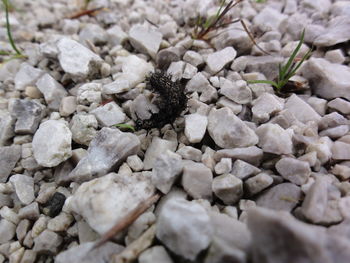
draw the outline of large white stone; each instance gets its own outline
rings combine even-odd
[[[71,146],[72,134],[65,122],[54,120],[48,120],[40,125],[39,128],[35,134],[33,140],[33,151],[35,160],[41,165],[45,167],[54,167],[71,157],[72,153]]]

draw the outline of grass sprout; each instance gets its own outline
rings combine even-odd
[[[252,80],[248,81],[248,83],[253,84],[268,84],[272,85],[277,92],[281,92],[283,87],[287,84],[290,79],[294,76],[305,60],[306,60],[311,56],[312,50],[313,49],[309,49],[307,53],[301,58],[296,57],[304,41],[304,37],[305,31],[304,29],[301,34],[300,39],[298,44],[289,58],[286,64],[282,66],[280,64],[279,67],[279,73],[277,78],[275,81],[267,80]]]
[[[112,125],[122,130],[130,130],[134,132],[135,132],[135,128],[131,125],[127,124],[114,124],[116,125]]]

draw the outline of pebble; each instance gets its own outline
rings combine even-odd
[[[215,177],[212,183],[212,189],[216,196],[221,200],[227,205],[232,205],[237,203],[243,195],[243,184],[242,180],[238,178],[234,175],[230,174],[227,174],[229,173],[218,176]]]
[[[259,173],[261,170],[258,168],[244,161],[237,159],[233,164],[231,173],[241,180],[244,180]]]
[[[22,243],[23,243],[25,237],[27,233],[31,226],[31,222],[27,219],[22,219],[17,226],[16,231],[16,236],[19,242]]]
[[[107,41],[107,33],[102,27],[97,24],[94,24],[88,23],[80,30],[79,34],[79,38],[80,42],[85,43],[88,41],[96,45],[98,45],[105,44]]]
[[[78,88],[77,97],[77,103],[84,105],[89,105],[93,103],[101,104],[102,100],[101,94],[102,88],[102,84],[98,83],[87,83],[82,85]]]
[[[90,143],[87,156],[82,158],[74,169],[67,176],[64,180],[83,181],[90,180],[97,176],[103,176],[113,169],[117,169],[128,156],[136,154],[140,148],[140,141],[136,135],[122,132],[119,130],[105,127],[98,131],[96,135]]]
[[[339,111],[341,113],[346,115],[350,114],[350,102],[345,100],[341,98],[337,98],[328,102],[327,106],[332,109],[335,110]]]
[[[151,143],[147,149],[145,153],[144,162],[144,170],[149,170],[153,168],[155,160],[163,154],[168,150],[173,151],[175,151],[177,147],[177,142],[162,139],[158,137],[154,137]]]
[[[218,72],[224,68],[226,64],[227,64],[233,61],[237,54],[236,50],[232,47],[227,47],[223,49],[210,54],[208,56],[205,60],[210,72],[214,74]]]
[[[21,146],[17,145],[11,145],[13,146],[8,146],[0,147],[0,183],[4,183],[6,182],[8,177],[18,161],[21,157]]]
[[[142,170],[143,168],[143,163],[141,159],[136,155],[132,155],[128,157],[126,161],[129,166],[133,171],[138,172]]]
[[[15,236],[16,226],[16,225],[9,221],[3,218],[0,221],[0,244],[3,244],[9,241]]]
[[[311,169],[310,168],[309,163],[292,158],[288,157],[280,159],[275,166],[277,171],[280,173],[283,178],[297,185],[302,185],[306,182],[309,177],[311,173]]]
[[[166,250],[165,250],[163,246],[154,246],[150,248],[141,253],[138,260],[139,260],[139,263],[151,263],[156,262],[169,263],[173,263],[173,261],[170,257]]]
[[[171,199],[165,203],[161,210],[157,220],[156,236],[166,247],[176,254],[193,261],[199,253],[208,247],[211,241],[213,232],[213,227],[210,222],[210,218],[204,208],[199,204],[182,199]]]
[[[208,132],[211,137],[219,147],[226,148],[245,147],[252,146],[258,143],[258,138],[254,131],[247,126],[243,121],[233,114],[229,108],[223,108],[218,110],[214,109],[211,110],[208,117]]]
[[[34,244],[33,251],[40,253],[56,253],[58,252],[58,248],[61,244],[63,242],[63,238],[56,233],[47,229],[42,232],[36,237],[34,239]]]
[[[225,174],[230,172],[232,168],[232,159],[230,158],[223,158],[215,165],[214,169],[215,173],[219,175],[221,174]]]
[[[207,128],[208,122],[208,117],[197,113],[193,113],[195,114],[190,114],[185,116],[185,134],[190,143],[200,143],[203,138],[205,134]]]
[[[31,177],[21,174],[16,174],[11,176],[9,181],[10,181],[13,186],[13,187],[18,198],[21,202],[21,203],[25,205],[29,205],[35,198],[34,191],[34,179]]]
[[[300,98],[297,95],[293,94],[287,100],[285,104],[285,109],[289,110],[298,120],[304,123],[306,123],[309,121],[318,121],[322,118],[321,117],[312,107]]]
[[[77,114],[75,115],[74,115],[70,123],[70,129],[72,134],[72,138],[76,143],[88,146],[93,138],[94,138],[97,132],[96,129],[98,128],[98,124],[97,120],[95,116],[91,114]]]
[[[77,105],[76,102],[76,97],[74,96],[68,96],[63,98],[62,99],[59,108],[59,112],[61,116],[65,117],[69,116],[75,112],[76,110]]]
[[[249,194],[250,195],[254,195],[260,192],[268,187],[273,183],[273,179],[269,174],[265,173],[262,172],[248,179],[244,182],[244,186],[247,191]]]
[[[15,136],[14,129],[14,125],[16,121],[16,119],[9,114],[6,114],[5,112],[4,116],[1,116],[0,114],[0,146],[5,146],[9,144],[9,139],[10,139]]]
[[[251,102],[252,100],[252,92],[249,87],[247,87],[246,81],[240,80],[233,82],[227,79],[221,79],[220,82],[220,93],[227,97],[229,99],[238,104],[246,104]]]
[[[49,209],[48,214],[51,217],[55,217],[60,214],[61,211],[66,199],[66,196],[59,192],[55,192],[46,203],[45,206],[46,207]]]
[[[254,17],[253,22],[261,31],[265,32],[273,30],[278,30],[283,33],[283,27],[287,25],[286,24],[288,16],[280,13],[277,10],[270,7],[266,7],[263,9]]]
[[[27,86],[33,86],[36,82],[44,73],[42,70],[35,68],[29,64],[25,62],[21,64],[19,69],[14,79],[15,87],[16,90],[24,91]]]
[[[183,59],[185,62],[189,63],[194,66],[197,67],[202,64],[204,63],[204,59],[203,59],[202,55],[194,51],[190,50],[189,50],[184,54]]]
[[[195,148],[191,146],[184,146],[182,147],[175,152],[180,155],[183,159],[188,160],[192,160],[198,162],[200,162],[202,158],[202,152],[198,149]]]
[[[337,160],[350,160],[350,144],[339,141],[335,141],[332,147],[332,159]]]
[[[251,164],[257,166],[259,165],[263,156],[263,151],[259,148],[255,146],[251,146],[251,147],[228,149],[219,150],[215,153],[214,158],[217,160],[221,160],[221,158],[225,158],[226,157],[231,158],[235,160],[238,159],[242,160]]]
[[[200,72],[198,72],[193,78],[187,82],[185,89],[186,92],[196,92],[200,93],[199,99],[200,101],[205,103],[210,102],[218,97],[217,90],[212,86],[210,84],[207,78]]]
[[[262,123],[267,122],[271,117],[272,116],[279,112],[283,110],[284,106],[284,100],[272,94],[268,93],[263,93],[263,94],[259,96],[256,100],[253,101],[253,105],[252,109],[253,119],[255,122]]]
[[[72,134],[65,122],[53,120],[49,120],[44,122],[40,125],[33,138],[33,152],[35,160],[41,165],[45,167],[54,167],[71,157],[72,154],[71,147]]]
[[[30,98],[35,99],[39,99],[43,97],[43,95],[40,91],[36,86],[26,86],[25,88],[25,92],[24,92],[26,96],[28,96]]]
[[[119,107],[114,101],[109,103],[108,103],[95,109],[89,112],[95,116],[100,126],[104,127],[122,123],[126,120],[126,116],[121,107]]]
[[[26,206],[21,208],[18,212],[19,218],[23,219],[26,218],[31,220],[35,220],[39,217],[40,213],[39,210],[39,206],[37,202],[34,202]]]
[[[48,229],[55,232],[59,232],[66,231],[73,221],[74,219],[72,215],[62,212],[62,213],[52,219],[48,221],[47,228]]]

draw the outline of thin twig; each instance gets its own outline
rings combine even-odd
[[[248,35],[250,39],[257,48],[265,54],[270,55],[272,55],[266,51],[259,46],[256,42],[253,36],[246,25],[244,21],[241,19],[240,21],[244,29]]]
[[[90,9],[88,10],[84,10],[77,13],[69,17],[71,19],[76,19],[86,15],[91,15],[96,12],[104,9],[104,7],[99,7],[97,8]]]
[[[146,200],[142,202],[133,210],[128,214],[121,220],[105,234],[101,237],[100,241],[99,241],[93,246],[91,250],[98,248],[112,238],[121,231],[128,227],[130,225],[142,214],[150,207],[155,203],[158,201],[161,196],[159,193],[157,193]]]

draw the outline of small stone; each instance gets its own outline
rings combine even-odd
[[[309,144],[306,149],[306,153],[313,152],[314,150],[317,154],[317,158],[321,163],[322,164],[326,163],[332,156],[332,151],[331,151],[333,143],[331,139],[327,137],[322,137],[317,140],[316,141]]]
[[[126,161],[127,163],[133,171],[138,172],[142,170],[143,168],[143,163],[141,159],[136,155],[132,155],[128,157]]]
[[[178,48],[174,47],[170,47],[160,50],[157,54],[156,61],[158,68],[162,69],[163,70],[167,70],[172,62],[176,62],[180,60],[181,59],[180,55],[180,51]]]
[[[59,108],[59,112],[61,116],[66,117],[74,113],[76,109],[77,104],[76,103],[76,97],[74,96],[68,96],[63,98],[62,97],[61,103]]]
[[[102,84],[98,83],[87,83],[85,84],[84,84],[78,88],[77,97],[77,102],[80,104],[85,105],[89,105],[93,103],[101,104],[102,100],[101,93],[102,88]]]
[[[260,173],[246,180],[244,184],[245,189],[247,189],[247,190],[250,195],[254,195],[260,192],[265,189],[273,183],[273,178],[268,174],[264,173]]]
[[[181,156],[172,152],[167,150],[155,160],[153,167],[152,174],[152,184],[163,193],[166,194],[169,192],[173,184],[182,171],[183,165],[181,160]]]
[[[63,38],[57,42],[58,55],[58,59],[61,66],[64,71],[74,77],[80,79],[84,79],[90,76],[96,75],[99,71],[100,66],[102,63],[102,59],[97,55],[79,43],[73,40],[67,38]]]
[[[16,226],[16,225],[7,220],[3,218],[0,221],[0,244],[3,244],[9,241],[15,236]]]
[[[263,151],[259,148],[255,146],[251,146],[251,147],[240,148],[230,149],[226,149],[220,150],[215,153],[215,160],[221,160],[221,158],[225,158],[226,157],[234,159],[239,159],[249,163],[253,165],[258,166],[260,163],[262,159],[263,155]]]
[[[203,57],[198,53],[194,51],[190,50],[189,50],[184,54],[183,59],[184,61],[191,64],[196,67],[204,63]]]
[[[130,225],[126,239],[126,244],[129,244],[135,241],[140,238],[143,233],[148,229],[149,229],[150,224],[152,226],[155,222],[156,221],[156,217],[154,213],[152,212],[145,212],[140,216]]]
[[[349,132],[349,125],[342,125],[335,127],[326,129],[320,132],[319,135],[322,136],[327,136],[332,139],[336,139],[341,137],[345,135]]]
[[[261,170],[258,168],[244,161],[240,160],[236,160],[233,165],[231,173],[241,180],[244,180],[254,175],[258,174]]]
[[[341,125],[347,125],[348,123],[348,121],[345,117],[340,114],[336,112],[332,112],[332,113],[325,115],[322,117],[318,125],[320,130],[325,130],[323,129],[332,128]]]
[[[97,24],[88,23],[80,30],[79,35],[80,42],[85,43],[87,42],[85,41],[89,41],[94,44],[97,45],[105,44],[107,41],[107,32],[101,27]]]
[[[350,114],[350,102],[345,100],[341,98],[337,98],[328,102],[327,106],[332,109],[336,110],[343,114],[347,115]]]
[[[33,238],[34,238],[40,235],[47,227],[47,223],[49,219],[46,216],[42,215],[36,220],[31,230],[31,234]]]
[[[213,175],[210,169],[203,165],[205,164],[192,162],[184,165],[182,179],[182,184],[185,190],[192,198],[197,199],[205,199],[212,200],[212,190],[211,188],[213,179]]]
[[[291,181],[293,183],[298,185],[302,185],[305,184],[311,173],[310,165],[306,162],[298,160],[293,158],[287,157],[288,158],[283,158],[278,161],[275,166],[277,171],[281,174],[281,176],[287,180]]]
[[[308,122],[309,121],[319,121],[321,118],[321,116],[308,104],[297,96],[297,95],[294,94],[288,98],[285,105],[285,109],[287,109],[300,121],[304,123]]]
[[[286,27],[286,23],[288,16],[280,13],[280,12],[273,8],[269,7],[266,7],[262,10],[254,17],[253,22],[262,32],[267,32],[273,30],[282,30],[285,25]]]
[[[280,211],[281,210],[291,212],[297,205],[302,197],[302,193],[301,188],[291,183],[282,183],[271,188],[267,190],[258,197],[256,201],[257,205],[263,207]]]
[[[153,247],[148,249],[141,253],[138,259],[139,263],[152,263],[156,262],[169,263],[173,263],[172,259],[164,248],[163,246],[153,246]]]
[[[182,80],[181,79],[183,78],[183,74],[186,64],[186,63],[182,61],[178,61],[176,62],[172,62],[169,67],[167,71],[167,74],[171,76],[172,76],[172,81]]]
[[[326,113],[327,104],[327,100],[316,97],[311,97],[307,99],[307,103],[321,116],[324,116]]]
[[[97,132],[96,130],[98,127],[98,123],[95,116],[90,114],[77,114],[75,115],[74,115],[70,123],[70,129],[72,133],[72,138],[76,143],[86,145],[88,146],[93,138],[94,138]]]
[[[17,196],[21,202],[22,204],[27,205],[31,203],[35,198],[34,193],[34,179],[31,177],[24,175],[20,174],[16,174],[10,177],[10,181],[13,186]]]
[[[241,104],[236,103],[225,97],[220,97],[216,105],[221,108],[222,107],[226,107],[230,109],[233,113],[237,115],[238,114],[242,111],[242,107],[243,108]]]
[[[66,198],[66,196],[59,192],[55,192],[48,201],[45,205],[45,207],[48,207],[49,211],[49,216],[51,217],[55,217],[60,214],[61,210],[62,212],[62,207],[64,206]]]
[[[77,224],[79,241],[80,244],[89,242],[94,241],[96,241],[99,237],[99,235],[90,227],[88,223],[84,222],[86,221],[82,219],[83,220],[78,221]]]
[[[21,146],[17,145],[11,145],[13,146],[8,146],[0,147],[0,183],[2,183],[6,182],[8,177],[18,161],[21,157]]]
[[[198,71],[197,67],[194,66],[188,63],[186,63],[183,73],[182,78],[187,79],[191,79],[196,75]]]
[[[267,121],[271,118],[271,116],[283,110],[284,104],[284,100],[272,94],[268,93],[264,93],[258,97],[252,104],[253,104],[252,110],[253,116],[253,120],[256,122],[263,123]]]
[[[232,159],[230,158],[222,158],[216,165],[214,169],[215,173],[219,175],[222,174],[226,174],[230,172],[232,168]]]
[[[63,240],[63,238],[54,232],[53,232],[49,230],[44,230],[40,235],[35,238],[34,239],[34,246],[33,251],[40,253],[50,252],[55,254],[58,252],[58,248],[61,244]]]
[[[16,75],[14,79],[15,87],[16,90],[20,90],[23,91],[28,86],[33,86],[36,82],[44,73],[42,70],[35,68],[29,64],[25,62],[23,63],[22,63],[19,70]]]
[[[205,102],[205,103],[210,102],[218,97],[217,90],[212,86],[210,84],[207,78],[200,72],[199,72],[186,84],[185,91],[188,92],[197,92],[201,94],[199,98],[200,101]]]
[[[111,102],[101,106],[90,112],[91,114],[95,115],[95,116],[99,123],[102,127],[109,126],[122,123],[125,121],[126,116],[121,108],[114,102]]]
[[[17,214],[17,213],[14,212],[13,209],[10,208],[6,206],[5,206],[0,209],[0,213],[1,217],[17,225],[18,224],[20,219],[19,218]]]
[[[39,206],[37,202],[34,202],[26,206],[21,208],[18,213],[18,214],[21,219],[25,219],[35,220],[39,217],[40,213],[39,210]]]
[[[339,141],[335,141],[332,147],[332,159],[337,160],[350,160],[350,144]]]
[[[224,174],[214,178],[212,185],[212,189],[216,196],[220,199],[227,205],[232,205],[238,202],[243,195],[243,182],[235,176],[231,174]]]
[[[35,159],[39,164],[45,167],[53,167],[57,165],[71,157],[71,146],[72,134],[68,127],[68,125],[63,122],[54,120],[48,120],[40,125],[39,129],[38,129],[33,138],[33,151]]]
[[[108,42],[113,46],[121,45],[122,44],[127,40],[128,36],[122,29],[119,25],[115,25],[113,26],[107,30],[106,30],[108,38]]]
[[[225,65],[233,61],[237,54],[236,50],[232,47],[227,47],[223,49],[210,54],[209,55],[205,60],[211,73],[216,73],[223,69]]]
[[[349,28],[350,24],[350,20],[347,14],[344,16],[338,16],[331,19],[328,23],[327,27],[323,33],[314,40],[313,44],[320,47],[328,47],[336,45],[336,44],[345,42],[349,40],[350,38],[350,34],[348,30],[347,29]]]
[[[129,32],[129,39],[134,48],[140,51],[141,52],[148,54],[154,59],[155,59],[162,40],[162,34],[157,30],[153,29],[153,28],[141,25],[136,25],[132,26]]]
[[[31,224],[29,220],[27,219],[22,219],[17,226],[16,230],[16,234],[17,240],[21,243],[23,243],[25,237],[27,233],[31,226]]]
[[[35,251],[31,250],[27,250],[29,249],[25,250],[20,262],[23,263],[34,263],[36,259],[37,255],[37,253]]]
[[[190,143],[200,143],[203,138],[205,134],[208,122],[208,118],[207,117],[197,113],[193,113],[195,114],[186,115],[185,118],[185,134],[188,139]]]
[[[262,149],[265,152],[276,154],[291,154],[293,149],[292,135],[289,131],[282,128],[277,124],[273,124],[267,123],[268,124],[263,124],[256,129],[256,133],[260,139],[258,144]]]
[[[37,87],[33,86],[26,86],[25,91],[26,92],[24,92],[27,97],[34,99],[39,99],[43,97],[43,95]]]
[[[9,145],[9,140],[15,135],[14,130],[16,119],[13,117],[7,112],[5,112],[5,113],[2,117],[0,114],[0,146],[4,146]]]
[[[36,83],[37,88],[39,89],[44,96],[46,102],[48,106],[48,108],[53,110],[58,111],[61,103],[62,98],[64,98],[68,93],[62,85],[56,81],[53,77],[46,73],[44,75],[40,77]]]
[[[20,262],[23,256],[25,250],[24,247],[22,247],[15,250],[15,251],[11,253],[9,257],[9,261],[18,263],[19,262]]]
[[[249,128],[243,121],[233,114],[229,108],[223,108],[218,110],[214,109],[210,111],[208,119],[208,131],[210,135],[218,146],[224,148],[228,148],[245,147],[252,146],[258,143],[258,138],[254,131]]]
[[[131,133],[124,133],[117,129],[113,129],[104,127],[99,131],[91,142],[88,149],[88,155],[82,159],[71,173],[67,176],[66,180],[81,181],[91,180],[94,176],[101,176],[106,174],[110,171],[117,168],[125,161],[128,156],[136,154],[140,147],[140,141],[137,136]]]
[[[147,148],[144,159],[144,169],[147,170],[152,169],[155,161],[155,160],[163,154],[168,150],[173,151],[175,151],[177,146],[177,142],[161,139],[158,137],[154,137],[149,147]]]
[[[174,253],[190,260],[194,260],[199,253],[208,247],[212,239],[213,229],[210,222],[210,218],[204,208],[199,204],[181,199],[171,199],[165,203],[160,212],[157,222],[156,234],[157,238],[169,248]]]
[[[241,104],[246,104],[251,102],[252,100],[252,92],[245,81],[241,80],[240,80],[233,82],[227,79],[224,79],[219,82],[221,82],[220,87],[220,93],[236,103]]]
[[[350,177],[350,167],[346,165],[337,164],[331,169],[332,174],[336,175],[339,179],[343,181],[349,179]]]
[[[64,213],[62,213],[50,220],[49,221],[47,227],[50,230],[55,232],[59,232],[66,231],[73,221],[74,219],[72,215],[68,214],[63,212]]]
[[[335,50],[331,50],[326,52],[325,55],[325,60],[326,58],[329,62],[338,64],[342,64],[344,63],[346,59],[341,49],[337,49]]]
[[[202,158],[202,152],[198,149],[195,148],[191,146],[184,146],[179,149],[176,153],[180,155],[183,159],[188,160],[192,160],[198,162],[200,162]]]

